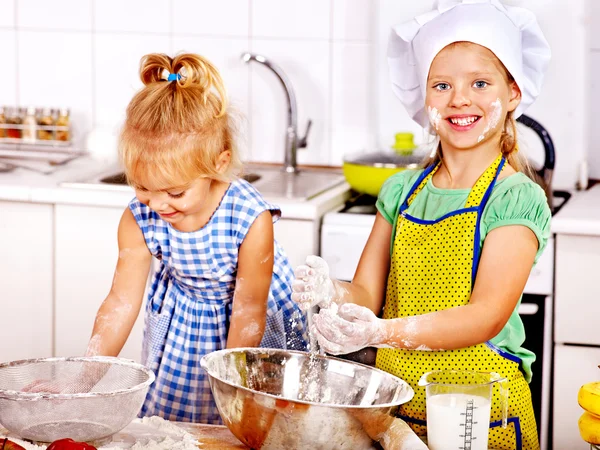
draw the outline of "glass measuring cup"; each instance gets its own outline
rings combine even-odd
[[[421,377],[418,385],[426,387],[427,434],[429,450],[448,450],[452,449],[463,450],[487,450],[493,384],[498,383],[500,390],[500,395],[502,411],[502,426],[506,429],[508,409],[508,380],[495,372],[482,372],[445,370],[428,372]]]

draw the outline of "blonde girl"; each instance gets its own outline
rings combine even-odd
[[[98,311],[87,355],[119,355],[138,315],[152,261],[156,264],[146,303],[142,360],[156,375],[141,411],[141,415],[159,415],[166,419],[204,423],[219,423],[220,419],[200,359],[209,352],[225,348],[256,346],[305,349],[302,317],[296,304],[291,300],[293,272],[283,251],[273,237],[273,223],[280,215],[279,209],[267,202],[250,184],[236,176],[241,166],[235,143],[234,129],[222,80],[216,68],[205,58],[192,54],[182,54],[172,58],[163,54],[148,54],[141,59],[140,77],[145,86],[131,99],[120,138],[120,153],[129,183],[135,190],[135,196],[123,213],[118,230],[119,256],[111,289]]]
[[[532,13],[522,8],[505,7],[497,0],[441,0],[433,11],[394,28],[388,53],[393,87],[412,118],[440,138],[436,156],[421,170],[405,171],[386,180],[377,200],[378,215],[351,284],[328,279],[326,261],[309,256],[306,265],[297,267],[293,298],[307,308],[315,303],[315,291],[324,291],[327,299],[313,321],[320,345],[329,353],[344,354],[369,346],[378,347],[376,366],[407,380],[415,390],[415,397],[401,408],[401,415],[420,436],[426,434],[425,390],[417,384],[422,374],[439,369],[496,372],[508,379],[510,392],[508,428],[501,428],[501,408],[497,389],[492,400],[489,442],[480,448],[509,449],[539,449],[529,385],[534,354],[521,346],[526,333],[517,311],[530,270],[547,244],[551,215],[543,189],[520,171],[523,167],[518,154],[514,119],[531,104],[539,92],[550,51]],[[429,443],[432,450],[447,449],[446,442]]]

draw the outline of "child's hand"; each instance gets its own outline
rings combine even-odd
[[[347,354],[369,346],[377,346],[384,343],[385,329],[384,321],[376,317],[374,313],[368,308],[351,303],[347,303],[339,307],[339,312],[336,307],[329,309],[324,309],[314,316],[313,320],[320,346],[329,354]]]
[[[304,312],[314,306],[319,305],[323,308],[328,307],[334,299],[335,295],[335,289],[332,281],[329,277],[329,268],[325,260],[317,256],[311,255],[306,258],[306,264],[298,266],[295,270],[295,279],[292,285],[292,300],[296,302]]]

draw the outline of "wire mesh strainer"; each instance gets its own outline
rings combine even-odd
[[[25,439],[40,442],[50,442],[64,438],[90,442],[106,438],[122,429],[135,418],[141,407],[149,387],[155,377],[152,371],[132,361],[109,357],[75,357],[71,358],[51,358],[24,360],[0,364],[0,423],[8,430]]]

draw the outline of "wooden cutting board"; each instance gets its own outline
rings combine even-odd
[[[201,424],[179,423],[178,421],[177,425],[184,429],[198,439],[198,448],[204,450],[228,450],[249,449],[244,445],[229,431],[228,427],[222,426]]]

